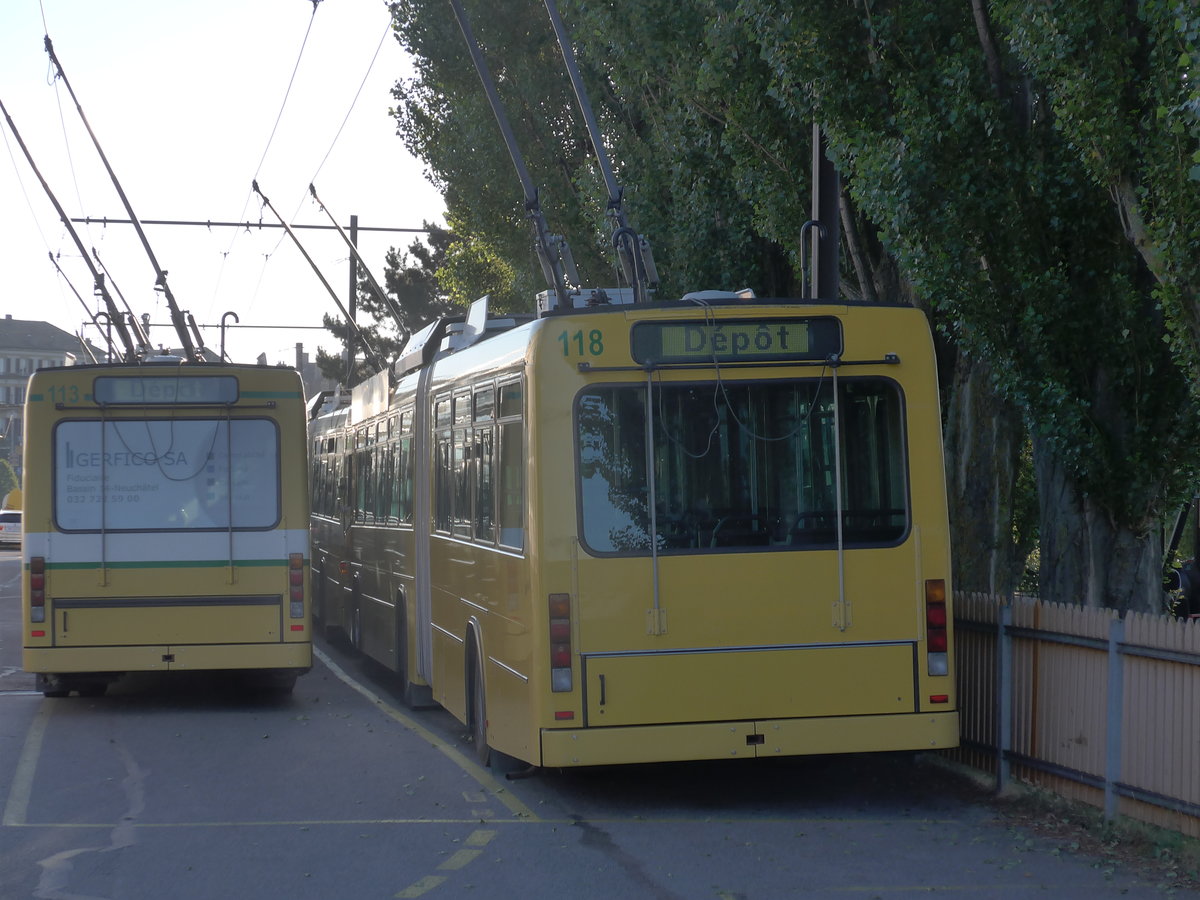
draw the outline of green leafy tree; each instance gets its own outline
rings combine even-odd
[[[563,0],[561,7],[631,215],[653,242],[663,283],[658,296],[671,297],[696,288],[749,286],[769,296],[799,296],[801,226],[808,217],[811,115],[800,119],[777,100],[776,77],[744,20],[723,13],[728,4],[655,0],[637,4],[594,4]],[[418,59],[418,77],[397,87],[399,129],[413,151],[434,163],[459,233],[468,242],[452,271],[442,271],[461,303],[486,290],[506,296],[516,309],[528,309],[529,283],[517,279],[538,272],[525,231],[511,214],[511,196],[519,187],[447,6],[439,2],[405,3],[400,35]],[[1008,589],[1020,576],[1029,541],[996,540],[1013,533],[1013,494],[1021,435],[1019,416],[991,390],[985,362],[957,366],[970,378],[948,375],[951,444],[964,463],[951,468],[963,488],[952,492],[955,529],[963,547],[982,547],[977,560],[959,553],[961,582],[974,589]],[[848,299],[908,303],[918,300],[875,226],[845,194],[843,224],[847,263],[842,292]],[[594,224],[603,201],[588,153],[571,157],[578,169],[562,184],[586,187],[567,194],[592,210],[583,217]],[[539,4],[505,4],[502,11],[511,28],[550,37],[550,25]],[[540,55],[548,67],[518,98],[535,90],[561,91],[561,61]],[[521,148],[539,147],[540,133],[528,128],[529,110],[509,111]],[[499,38],[487,48],[493,70],[510,73],[505,44]],[[512,193],[502,204],[482,202],[495,177]],[[562,158],[549,170],[530,160],[535,178],[569,171]],[[511,294],[495,286],[494,270],[514,272]],[[474,19],[480,32],[494,15],[474,6]],[[508,260],[486,272],[478,271],[480,260]],[[446,101],[451,82],[465,98]],[[576,120],[573,132],[585,141],[583,126]]]
[[[942,322],[962,347],[989,363],[998,387],[1020,407],[1031,429],[1039,494],[1042,590],[1048,597],[1123,608],[1158,609],[1161,554],[1159,523],[1193,468],[1197,422],[1188,402],[1188,382],[1163,340],[1170,334],[1144,260],[1127,241],[1108,192],[1098,187],[1074,146],[1057,130],[1053,109],[1054,85],[1036,82],[1004,31],[959,3],[788,3],[748,0],[740,8],[764,31],[763,52],[779,73],[779,97],[798,114],[816,109],[858,203],[877,224],[918,292],[936,302]]]
[[[425,161],[431,181],[444,192],[448,222],[456,235],[441,276],[457,301],[467,302],[488,291],[501,306],[531,310],[535,293],[546,289],[532,246],[532,235],[519,181],[449,5],[421,0],[404,0],[391,4],[397,36],[416,61],[417,75],[395,86],[395,114],[399,133],[412,153]],[[539,191],[540,204],[554,231],[570,236],[576,262],[589,283],[610,283],[610,279],[597,276],[608,267],[601,248],[603,204],[589,208],[577,199],[582,192],[600,196],[598,182],[588,165],[589,149],[584,133],[574,125],[573,100],[549,26],[531,28],[528,5],[509,0],[471,4],[472,24],[487,57],[523,157]],[[479,271],[487,272],[484,291],[469,287]]]
[[[438,272],[445,267],[447,250],[453,240],[450,231],[425,221],[426,240],[413,240],[405,253],[392,246],[385,256],[384,282],[381,286],[387,296],[379,298],[368,279],[360,277],[357,288],[355,322],[374,351],[387,361],[395,360],[410,333],[454,308],[451,299],[440,287]],[[345,354],[334,355],[318,349],[317,363],[322,373],[345,384],[354,385],[375,373],[375,367],[365,359],[360,345],[343,319],[325,314],[323,325],[345,345],[349,339],[355,343],[355,361],[353,371],[347,375]]]
[[[948,345],[948,444],[953,485],[977,487],[990,512],[983,520],[955,522],[956,552],[990,541],[992,556],[976,565],[1019,572],[1023,548],[1039,534],[1042,593],[1057,599],[1145,610],[1159,607],[1160,521],[1195,475],[1197,424],[1190,395],[1195,369],[1196,166],[1195,4],[1150,0],[1138,4],[943,0],[650,0],[634,5],[562,0],[562,8],[631,208],[659,248],[665,295],[699,287],[751,285],[764,293],[795,293],[800,227],[807,217],[810,122],[821,121],[846,184],[846,296],[922,304]],[[396,88],[398,130],[443,187],[455,226],[469,243],[455,291],[469,297],[470,266],[511,273],[515,297],[528,296],[535,273],[515,180],[454,22],[442,2],[409,0],[393,4],[399,37],[417,58],[417,76]],[[606,265],[604,223],[596,213],[600,189],[539,4],[468,3],[531,171],[546,187],[547,217],[567,234],[592,275]],[[1030,446],[1040,521],[1014,528],[1021,455]],[[977,499],[958,497],[961,516]]]
[[[0,459],[0,500],[6,498],[11,491],[20,487],[20,483],[13,467],[8,459]]]
[[[402,339],[432,321],[451,312],[455,305],[454,300],[442,285],[439,273],[445,268],[447,255],[454,241],[451,231],[424,221],[422,227],[426,230],[425,239],[411,242],[406,252],[392,248],[386,253],[383,288],[392,299],[399,321],[399,328]],[[363,301],[363,308],[377,319],[390,318],[390,314],[376,298]]]
[[[1175,352],[1195,375],[1200,374],[1200,215],[1200,6],[1187,0],[1145,0],[1136,4],[1115,0],[1029,2],[1025,0],[999,0],[991,5],[995,18],[1006,30],[1009,43],[1031,77],[1047,88],[1041,98],[1052,114],[1054,127],[1068,144],[1091,181],[1110,196],[1125,234],[1157,282],[1154,298],[1162,309]],[[974,0],[977,16],[983,15],[982,0]],[[1003,78],[999,61],[990,63]]]

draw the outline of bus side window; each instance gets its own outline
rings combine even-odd
[[[499,410],[500,416],[498,457],[499,467],[498,502],[499,510],[498,519],[500,544],[506,547],[524,549],[524,490],[525,462],[522,384],[518,381],[500,385],[500,397]]]
[[[491,383],[476,387],[473,400],[474,444],[472,455],[475,468],[474,496],[474,538],[490,544],[495,542],[495,510],[494,479],[495,457],[494,451],[495,437],[494,415],[495,409],[495,388]]]
[[[406,434],[400,440],[400,468],[397,479],[397,483],[399,491],[399,518],[402,523],[412,523],[413,483],[413,471],[411,447],[412,437]]]
[[[452,437],[449,398],[443,398],[436,401],[434,415],[435,428],[434,437],[434,494],[433,498],[435,530],[439,532],[449,532],[451,519],[451,472],[450,468]]]
[[[495,541],[494,505],[495,501],[493,489],[494,471],[494,427],[489,425],[475,429],[475,440],[474,459],[476,467],[475,496],[475,538],[488,543]]]

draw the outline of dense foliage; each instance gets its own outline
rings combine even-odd
[[[654,240],[666,295],[694,288],[751,286],[763,294],[796,294],[801,226],[808,214],[811,123],[820,121],[846,185],[844,296],[922,304],[951,348],[947,353],[1014,411],[1005,444],[1016,461],[1028,427],[1040,512],[1038,527],[1018,526],[1024,534],[1041,533],[1042,592],[1057,599],[1139,608],[1157,606],[1162,520],[1195,482],[1199,426],[1193,396],[1200,365],[1200,252],[1200,96],[1195,82],[1200,10],[1194,0],[645,0],[635,3],[560,0],[634,223]],[[416,75],[395,88],[398,131],[444,193],[454,237],[438,270],[439,288],[457,305],[486,292],[527,310],[541,282],[516,176],[446,0],[401,0],[392,4],[398,39],[415,58]],[[602,188],[543,7],[530,0],[466,2],[550,223],[571,240],[586,284],[612,284]],[[987,450],[965,433],[952,442],[956,454]]]
[[[425,239],[412,241],[406,252],[391,248],[385,256],[385,280],[381,287],[388,298],[378,296],[369,280],[360,274],[357,293],[356,323],[375,352],[389,362],[396,357],[408,335],[430,321],[452,310],[454,306],[447,293],[440,285],[438,272],[444,268],[452,239],[450,231],[424,221]],[[324,375],[351,386],[374,373],[374,368],[361,358],[361,349],[353,371],[348,374],[345,356],[333,356],[319,349],[316,362]],[[327,315],[323,317],[323,325],[345,345],[348,340],[354,340],[344,320]]]

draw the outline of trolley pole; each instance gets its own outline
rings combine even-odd
[[[814,297],[837,303],[840,291],[839,252],[840,236],[840,178],[826,151],[826,139],[819,124],[813,123],[812,194],[811,217],[823,227],[811,232],[813,273],[812,288]]]
[[[352,326],[356,321],[357,273],[355,254],[351,253],[349,259],[349,288],[348,317]],[[354,351],[354,342],[352,338],[353,327],[347,333],[345,356],[345,368],[346,374],[345,383],[349,384],[353,375]],[[355,213],[350,216],[349,235],[350,243],[357,248],[358,226],[358,217]]]

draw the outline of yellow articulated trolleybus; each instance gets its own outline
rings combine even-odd
[[[46,696],[102,693],[109,682],[125,672],[177,670],[254,670],[265,684],[286,690],[311,666],[311,633],[308,597],[308,507],[305,403],[299,375],[290,369],[216,364],[183,364],[177,361],[40,369],[30,379],[25,407],[24,664]]]
[[[384,376],[311,423],[314,601],[326,627],[344,633],[363,653],[400,672],[409,701],[431,698],[469,726],[482,761],[494,750],[541,767],[951,747],[957,743],[948,528],[934,352],[925,316],[913,308],[765,300],[707,293],[679,303],[620,303],[545,310],[537,319],[488,321],[478,302],[465,322],[436,324],[410,339],[390,390]]]

